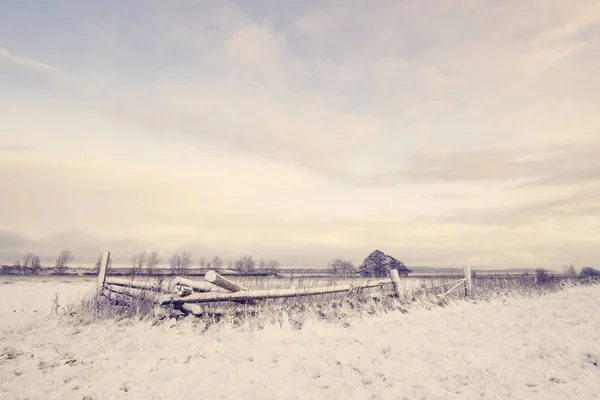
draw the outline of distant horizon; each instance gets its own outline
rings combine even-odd
[[[546,267],[542,266],[534,267],[511,267],[491,268],[479,267],[471,265],[471,270],[500,271],[527,270],[533,270],[541,268],[551,271],[560,272],[563,266],[559,267]],[[439,266],[406,265],[407,268],[412,269],[449,270],[462,270],[465,266]],[[298,270],[302,269],[313,270],[326,270],[329,266],[301,266],[283,265],[278,267],[279,270]],[[95,263],[72,263],[66,268],[73,269],[91,269],[95,267]],[[113,264],[110,268],[125,269],[133,268],[131,264],[121,263],[117,264]],[[207,266],[201,267],[198,265],[192,265],[187,269],[214,269],[216,268]],[[159,264],[153,269],[172,269],[168,264]],[[49,269],[56,268],[53,264],[42,264],[42,269]],[[228,270],[234,270],[235,268],[224,265],[216,269]],[[0,262],[0,266],[13,266],[13,263],[6,263]],[[594,267],[594,265],[585,265],[580,267],[576,267],[577,270],[589,266]],[[354,264],[357,270],[360,264]],[[256,270],[261,270],[257,265]],[[146,270],[146,267],[141,268]]]

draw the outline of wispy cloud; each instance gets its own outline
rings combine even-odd
[[[600,143],[593,142],[586,144],[523,147],[510,149],[494,148],[485,149],[443,150],[424,150],[413,152],[409,157],[409,167],[384,173],[358,175],[338,174],[338,178],[353,184],[369,186],[407,184],[417,182],[482,182],[489,181],[514,183],[518,186],[582,185],[587,183],[600,181],[600,167],[596,159],[600,153]]]
[[[37,70],[50,71],[55,71],[55,68],[53,66],[41,61],[30,58],[20,55],[14,53],[5,48],[0,47],[0,59],[19,67]]]

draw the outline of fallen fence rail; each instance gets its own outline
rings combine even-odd
[[[159,304],[163,305],[168,304],[199,303],[204,303],[230,301],[240,301],[270,299],[298,297],[303,296],[330,294],[370,288],[380,287],[394,283],[390,281],[380,281],[375,283],[369,283],[357,286],[351,285],[345,285],[325,287],[294,289],[277,289],[249,290],[231,293],[204,293],[192,294],[188,296],[177,297],[173,296],[162,296],[159,300]]]

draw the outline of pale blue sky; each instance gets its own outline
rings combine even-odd
[[[0,209],[0,259],[8,263],[25,251],[39,252],[48,261],[63,247],[71,247],[83,264],[108,246],[120,260],[141,249],[157,249],[166,257],[174,250],[185,249],[199,255],[233,258],[244,253],[319,266],[338,256],[358,262],[376,247],[412,265],[541,266],[556,268],[565,263],[594,264],[600,255],[596,241],[600,230],[600,112],[600,3],[593,1],[329,1],[289,2],[161,1],[86,1],[0,1],[0,182],[7,193]]]

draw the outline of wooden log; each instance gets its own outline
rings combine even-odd
[[[173,290],[173,293],[179,296],[186,296],[192,294],[193,291],[191,287],[181,285],[176,285]]]
[[[205,307],[203,307],[197,304],[181,304],[181,309],[185,312],[193,314],[197,316],[201,316],[205,314]]]
[[[126,303],[130,303],[132,300],[132,298],[124,294],[120,294],[109,290],[110,289],[104,289],[102,290],[102,294],[107,298],[112,301]]]
[[[232,293],[196,293],[185,297],[163,296],[159,297],[159,304],[175,304],[194,303],[211,302],[234,301],[241,301],[258,300],[272,298],[285,298],[314,295],[331,294],[384,286],[392,284],[391,280],[382,280],[358,286],[349,285],[296,289],[274,289],[247,291],[243,291]]]
[[[220,275],[216,271],[212,270],[205,273],[205,280],[208,282],[232,292],[248,291],[248,289]]]
[[[98,277],[98,288],[102,289],[103,288],[105,283],[106,277],[107,268],[110,256],[110,252],[106,250],[103,253],[100,265]]]
[[[391,279],[393,283],[395,292],[397,297],[400,297],[400,286],[401,280],[400,282],[399,274],[397,269],[391,269],[390,272]]]
[[[207,282],[196,281],[179,277],[175,277],[172,282],[173,285],[180,285],[187,286],[198,292],[206,292],[213,291],[218,288],[211,283]]]
[[[107,284],[105,287],[109,290],[116,293],[123,294],[136,298],[140,298],[144,297],[149,298],[154,298],[155,294],[149,291],[141,290],[143,289],[130,288],[122,286],[114,285]]]
[[[144,282],[136,281],[131,279],[127,279],[112,277],[106,277],[106,284],[108,284],[126,287],[133,288],[156,291],[158,288],[156,284],[151,282]]]
[[[198,316],[207,316],[229,314],[244,313],[242,312],[251,313],[256,313],[257,311],[256,307],[251,308],[238,306],[234,307],[204,307],[198,304],[185,303],[181,304],[181,308],[184,312]]]
[[[168,309],[164,307],[160,306],[157,305],[153,310],[153,317],[158,319],[173,318],[178,318],[185,315],[185,313],[179,310],[173,309]]]

